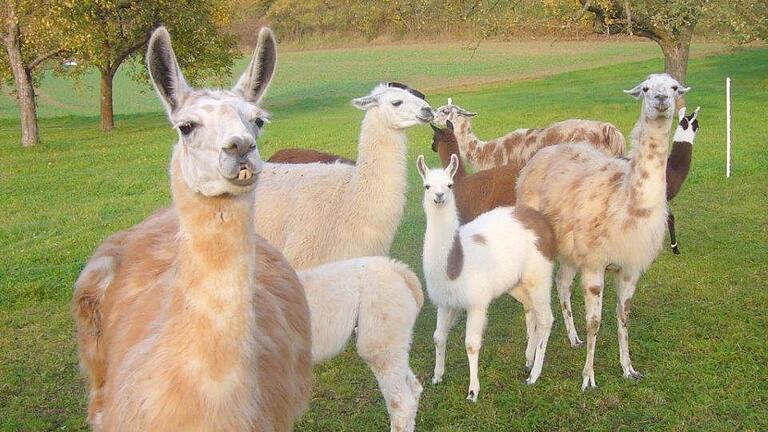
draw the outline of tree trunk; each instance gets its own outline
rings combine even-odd
[[[113,100],[113,85],[114,71],[107,69],[103,69],[101,72],[101,88],[100,92],[101,96],[101,126],[103,131],[111,131],[114,127]]]
[[[20,48],[19,33],[18,27],[14,21],[9,17],[3,36],[3,40],[14,78],[17,96],[17,101],[20,111],[20,116],[22,132],[22,136],[21,143],[23,147],[30,147],[39,144],[39,134],[36,109],[35,96],[31,74],[24,66]],[[7,7],[12,10],[12,6]]]
[[[682,37],[675,40],[659,41],[665,60],[665,71],[683,85],[686,83],[690,44],[690,38]],[[678,109],[686,105],[685,96],[679,96],[676,101],[676,106]]]

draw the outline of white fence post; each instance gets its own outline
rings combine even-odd
[[[731,124],[731,78],[727,76],[726,81],[726,127],[727,131],[726,144],[726,176],[728,179],[731,175],[731,147],[732,143]]]

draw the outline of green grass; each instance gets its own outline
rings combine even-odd
[[[524,321],[520,305],[503,298],[491,307],[480,367],[481,393],[478,405],[464,401],[468,372],[463,346],[463,321],[456,326],[449,343],[445,382],[436,388],[428,384],[433,364],[434,307],[426,305],[416,325],[411,364],[425,385],[417,428],[431,431],[565,430],[768,430],[767,316],[768,242],[768,154],[766,150],[765,94],[768,89],[768,48],[693,59],[689,68],[689,106],[702,106],[692,171],[674,205],[682,256],[673,256],[666,248],[638,284],[630,327],[634,366],[647,376],[636,383],[620,378],[612,282],[609,278],[596,362],[597,391],[579,392],[585,350],[569,348],[558,311],[543,376],[533,388],[523,385]],[[74,328],[67,309],[73,281],[95,247],[110,233],[129,227],[170,202],[166,172],[173,135],[151,94],[140,94],[122,103],[115,132],[102,134],[89,100],[65,100],[66,108],[49,107],[45,115],[76,113],[82,117],[46,118],[41,122],[44,145],[29,150],[20,149],[16,120],[0,120],[0,393],[0,430],[83,430],[86,392],[78,372]],[[441,63],[438,48],[406,47],[424,53],[419,59],[399,56],[393,47],[360,52],[328,51],[284,54],[268,103],[276,119],[260,143],[263,155],[285,146],[303,145],[354,156],[361,113],[348,106],[349,98],[364,94],[378,78],[395,78],[433,89],[429,101],[438,106],[450,95],[460,104],[479,113],[474,126],[480,137],[493,137],[520,126],[540,126],[563,118],[580,117],[609,120],[628,133],[638,114],[638,104],[620,92],[662,65],[655,54],[640,62],[622,63],[638,56],[620,57],[620,63],[507,84],[496,81],[549,73],[568,62],[570,70],[598,64],[600,55],[627,49],[606,44],[589,55],[548,51],[545,43],[530,55],[530,63],[505,73],[503,65],[518,62],[500,57],[495,71]],[[334,360],[316,368],[312,406],[296,429],[304,431],[353,430],[386,430],[387,414],[372,375],[351,348]],[[409,263],[419,273],[424,220],[418,176],[411,168],[407,209],[391,254]],[[734,78],[734,177],[724,179],[724,76]],[[409,162],[422,152],[436,165],[427,126],[410,133]],[[578,328],[583,336],[582,297],[576,289],[574,306]],[[307,79],[310,65],[323,84]],[[448,93],[443,84],[469,87]],[[123,80],[118,87],[129,93],[132,85]]]

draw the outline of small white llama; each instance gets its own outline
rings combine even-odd
[[[458,166],[458,157],[454,154],[448,168],[428,170],[421,155],[417,161],[418,170],[423,180],[425,189],[423,204],[427,220],[424,243],[423,264],[429,298],[438,308],[436,329],[434,335],[436,357],[433,384],[441,382],[444,371],[446,339],[461,311],[467,310],[466,347],[470,370],[470,381],[467,399],[477,401],[480,386],[478,376],[478,362],[488,305],[506,292],[522,303],[525,311],[527,332],[526,367],[532,369],[527,384],[534,384],[540,375],[553,320],[550,302],[551,296],[552,272],[555,249],[553,233],[543,216],[529,207],[500,207],[482,214],[472,221],[460,227],[452,188],[454,175]]]

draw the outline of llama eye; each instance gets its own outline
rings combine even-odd
[[[263,127],[265,122],[264,121],[262,118],[257,118],[254,120],[254,124],[259,128],[261,128]]]
[[[676,91],[678,90],[678,86],[676,85],[674,86],[672,86],[672,90]]]
[[[426,190],[429,190],[430,189],[430,185],[426,185],[424,186]]]
[[[452,189],[453,185],[454,184],[449,184],[447,187],[450,189]]]
[[[404,102],[400,101],[395,101],[391,103],[393,104],[392,105],[396,107],[398,107]]]
[[[198,125],[192,122],[185,122],[178,127],[179,131],[181,132],[183,136],[187,136],[192,133],[192,132],[197,126]]]
[[[648,87],[643,87],[643,92],[647,92],[649,89]]]

